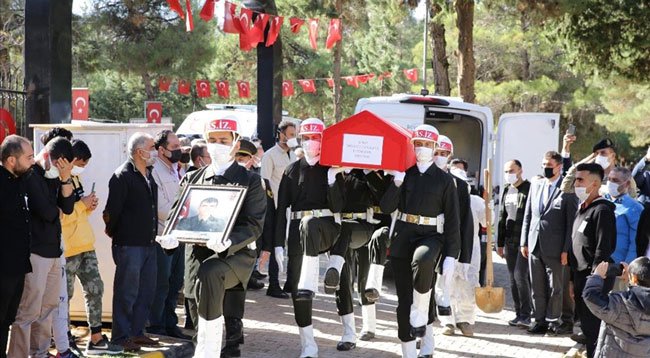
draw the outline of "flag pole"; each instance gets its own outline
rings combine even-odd
[[[429,2],[431,0],[424,0],[425,6],[424,24],[423,45],[423,52],[422,75],[422,88],[420,94],[425,96],[429,94],[427,87],[427,58],[428,40],[428,36]]]

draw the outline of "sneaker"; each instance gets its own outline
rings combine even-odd
[[[59,352],[56,356],[56,358],[79,358],[79,356],[74,353],[69,349],[68,350],[62,353]]]
[[[449,324],[447,325],[446,325],[442,332],[443,335],[451,336],[455,334],[455,328],[453,325]]]
[[[513,319],[509,321],[508,320],[508,325],[511,326],[515,327],[519,325],[518,324],[520,319],[520,316],[519,318],[518,316]]]
[[[133,337],[132,336],[131,341],[134,343],[141,346],[159,346],[159,342],[148,337],[144,335]]]
[[[124,349],[122,346],[111,343],[104,336],[101,340],[96,343],[92,343],[92,340],[89,340],[86,349],[86,354],[91,355],[97,355],[108,354],[110,355],[123,353]]]
[[[528,329],[531,325],[531,319],[529,318],[519,318],[517,325],[517,327],[522,328]]]
[[[137,352],[141,349],[141,345],[134,343],[131,339],[127,339],[118,343],[119,346],[122,346],[124,351],[127,352]],[[115,343],[114,343],[112,344],[117,344]]]
[[[582,344],[586,344],[586,338],[584,334],[582,333],[578,333],[576,334],[572,334],[570,337],[571,339],[577,343]]]
[[[461,332],[463,336],[468,337],[473,337],[474,335],[473,329],[472,328],[470,324],[466,322],[461,322],[456,325],[457,327]]]

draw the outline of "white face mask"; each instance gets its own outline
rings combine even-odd
[[[443,170],[445,170],[448,162],[448,157],[438,156],[435,157],[435,162],[438,167]]]
[[[454,167],[450,169],[450,173],[453,175],[462,179],[466,179],[467,178],[467,174],[466,171],[456,167]]]
[[[575,193],[578,198],[580,202],[584,202],[589,196],[589,193],[586,192],[586,187],[576,187],[575,189]]]
[[[609,167],[611,163],[608,157],[602,155],[598,155],[595,159],[595,163],[600,165],[603,169],[605,169]]]
[[[287,140],[286,145],[290,148],[295,148],[299,146],[297,138],[294,137]]]
[[[232,150],[232,146],[216,143],[207,143],[207,149],[209,154],[212,160],[212,164],[216,166],[216,167],[220,167],[227,163],[231,161],[232,157],[231,154]]]
[[[54,179],[59,177],[59,171],[57,167],[51,162],[50,163],[50,168],[45,172],[44,176],[49,179]]]
[[[432,148],[422,147],[417,147],[415,148],[416,160],[420,163],[427,163],[433,160],[433,150]]]
[[[307,158],[310,159],[314,158],[320,155],[321,147],[321,142],[319,141],[311,140],[307,140],[302,143],[302,147]]]
[[[150,151],[149,152],[149,157],[147,158],[143,158],[146,162],[146,166],[153,166],[158,155],[158,154],[157,150],[152,150]]]
[[[81,175],[82,173],[85,169],[85,167],[74,166],[71,172],[72,175],[77,176]]]
[[[513,173],[505,173],[505,182],[511,185],[512,185],[518,181],[517,175]]]
[[[610,196],[614,198],[618,197],[621,193],[619,191],[620,184],[615,183],[611,181],[608,181],[607,186],[607,191]]]

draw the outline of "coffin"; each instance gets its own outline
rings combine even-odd
[[[348,167],[374,170],[378,169],[404,171],[414,165],[416,160],[411,140],[411,132],[395,124],[380,118],[368,111],[362,111],[324,130],[322,140],[320,164],[328,166]]]

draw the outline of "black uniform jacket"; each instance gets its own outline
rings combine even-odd
[[[264,189],[266,193],[267,203],[264,225],[262,234],[260,240],[258,240],[258,251],[261,250],[272,252],[275,246],[282,246],[284,243],[279,243],[276,245],[274,241],[275,235],[275,228],[274,230],[276,212],[275,203],[272,190],[268,179],[263,179],[264,183]]]
[[[292,211],[328,209],[335,213],[341,213],[345,200],[344,194],[343,179],[341,173],[337,174],[336,181],[332,186],[328,185],[327,173],[330,167],[320,165],[320,162],[311,167],[304,158],[292,163],[286,168],[280,183],[278,194],[278,202],[276,214],[275,241],[277,246],[284,246],[285,241],[287,220],[286,209],[290,206]]]
[[[170,211],[172,214],[179,203],[180,196],[185,185],[193,184],[237,185],[247,187],[247,193],[234,225],[229,235],[232,245],[225,251],[218,254],[231,268],[245,287],[252,272],[257,255],[255,250],[248,248],[249,244],[255,242],[262,232],[267,202],[265,192],[261,184],[261,176],[250,172],[235,162],[222,175],[216,175],[212,166],[207,166],[187,174],[181,181],[179,193]],[[215,255],[214,251],[203,245],[194,244],[186,269],[185,282],[185,292],[194,292],[197,277],[200,264],[209,257]],[[167,250],[169,255],[175,250]]]
[[[392,182],[381,201],[381,210],[386,213],[391,213],[397,209],[401,212],[420,216],[435,217],[444,213],[444,234],[438,234],[436,226],[409,224],[398,220],[395,225],[410,225],[413,229],[408,231],[409,237],[399,237],[398,232],[408,232],[396,229],[393,234],[390,256],[408,259],[411,255],[411,243],[424,238],[439,237],[444,240],[444,255],[458,258],[460,251],[460,225],[459,204],[456,186],[452,177],[433,164],[428,169],[425,173],[420,173],[416,165],[407,170],[403,183],[398,187]]]
[[[599,197],[586,207],[580,207],[577,212],[573,226],[571,263],[571,267],[577,271],[590,270],[594,268],[601,262],[612,262],[611,255],[614,251],[616,246],[616,232],[615,204],[601,197]]]
[[[0,241],[2,245],[2,250],[0,250],[0,275],[7,277],[8,276],[21,275],[32,271],[30,260],[30,246],[31,236],[30,215],[27,203],[26,183],[27,174],[21,177],[16,177],[1,165],[0,167]]]
[[[375,198],[373,193],[371,180],[368,180],[369,177],[377,177],[376,173],[372,172],[365,174],[362,169],[354,169],[344,175],[345,199],[346,199],[342,213],[365,213],[369,207],[375,205]],[[382,190],[380,189],[375,189],[375,191]]]
[[[61,246],[61,233],[60,214],[59,210],[67,215],[71,214],[74,210],[75,196],[71,195],[67,197],[62,197],[61,184],[59,179],[48,179],[44,177],[45,171],[40,165],[34,165],[32,174],[26,180],[26,188],[28,196],[28,203],[31,216],[31,252],[45,258],[56,258],[60,257],[62,253]]]

